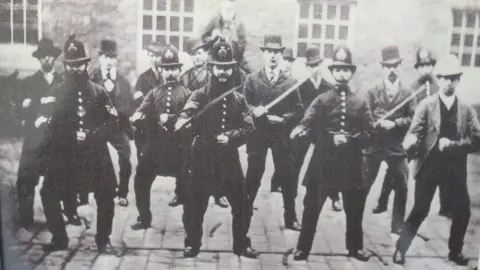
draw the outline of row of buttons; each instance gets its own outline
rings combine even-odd
[[[341,133],[345,133],[345,129],[344,131],[345,126],[345,122],[344,122],[346,118],[346,95],[345,91],[343,91],[339,94],[341,94],[341,101],[342,99],[341,106],[341,110],[343,114],[341,116],[342,121],[340,123],[341,127],[340,131]]]
[[[168,88],[167,96],[167,100],[166,107],[167,105],[166,112],[168,114],[169,114],[171,110],[170,111],[171,102],[170,104],[171,98],[171,92],[172,88],[170,85]]]
[[[221,129],[222,127],[222,134],[225,130],[225,128],[226,118],[225,118],[227,114],[227,108],[226,101],[227,101],[226,97],[224,98],[223,99],[224,103],[223,103],[222,107],[223,105],[223,111],[222,124]]]
[[[86,112],[84,107],[83,106],[83,101],[82,92],[79,91],[78,94],[78,105],[79,103],[77,110],[77,114],[79,117],[80,118],[79,123],[79,131],[82,132],[83,130],[83,126],[84,122],[83,121],[83,117],[85,116]]]

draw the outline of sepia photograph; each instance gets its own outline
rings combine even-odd
[[[480,0],[49,0],[0,0],[0,270],[98,270],[235,270],[335,270],[392,269],[479,270],[480,247]]]

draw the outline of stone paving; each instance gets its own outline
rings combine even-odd
[[[16,240],[6,237],[4,241],[12,241],[6,250],[6,269],[132,269],[136,270],[145,269],[260,269],[264,270],[273,269],[357,269],[472,269],[477,263],[480,223],[480,169],[473,164],[480,164],[480,156],[472,155],[469,164],[469,183],[472,206],[472,215],[465,242],[464,252],[471,260],[469,267],[456,267],[446,259],[448,253],[447,244],[450,221],[438,216],[438,196],[434,198],[429,217],[421,227],[419,233],[430,240],[426,241],[417,237],[408,253],[407,264],[403,267],[392,264],[391,259],[396,236],[389,233],[390,219],[393,196],[391,197],[388,214],[372,215],[371,210],[375,205],[385,170],[381,171],[368,199],[364,217],[364,247],[379,255],[364,263],[346,257],[345,242],[345,216],[343,212],[338,213],[331,210],[331,202],[327,201],[320,217],[312,253],[307,262],[294,262],[290,254],[286,265],[282,263],[283,255],[287,250],[295,246],[299,233],[284,229],[281,193],[270,193],[270,180],[273,170],[266,170],[261,189],[255,203],[256,208],[249,233],[253,247],[261,253],[258,259],[239,258],[231,253],[232,242],[230,208],[223,209],[215,205],[211,198],[205,219],[202,251],[196,259],[185,259],[182,252],[184,235],[183,225],[181,219],[182,207],[172,208],[167,205],[173,195],[174,179],[158,177],[153,186],[151,199],[153,217],[152,228],[141,231],[132,231],[129,226],[134,223],[137,215],[133,190],[133,179],[130,184],[130,206],[123,208],[117,205],[115,211],[114,226],[111,238],[113,245],[120,248],[123,252],[122,256],[98,255],[87,248],[94,245],[95,221],[95,202],[92,195],[90,205],[79,208],[80,215],[91,222],[91,228],[67,226],[70,241],[68,250],[45,254],[41,248],[41,244],[50,242],[50,235],[44,226],[45,220],[37,189],[35,208],[38,227],[32,234],[17,234],[16,239],[21,240],[23,244],[18,244]],[[303,208],[304,187],[300,186],[297,201],[297,211],[300,221]],[[413,181],[410,181],[407,212],[411,209],[413,201]],[[246,166],[245,148],[240,148],[244,170]],[[266,168],[273,168],[270,157]],[[116,154],[112,152],[112,158],[117,161]],[[131,159],[136,164],[134,151]],[[386,261],[382,263],[378,257]]]

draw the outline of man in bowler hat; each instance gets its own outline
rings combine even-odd
[[[43,132],[35,128],[34,123],[39,112],[40,105],[49,101],[44,97],[47,92],[61,83],[64,79],[54,70],[54,65],[56,60],[61,53],[61,49],[55,46],[51,39],[44,37],[39,41],[37,49],[32,54],[33,57],[37,58],[40,64],[40,69],[32,75],[25,78],[22,84],[22,101],[19,107],[21,108],[20,113],[21,118],[24,123],[23,127],[24,139],[17,175],[19,180],[16,181],[19,206],[18,212],[19,216],[19,227],[28,229],[33,225],[34,219],[34,203],[35,187],[38,183],[40,176],[44,174],[45,165]],[[66,213],[70,222],[79,225],[80,220],[75,213]],[[76,200],[74,203],[76,208]],[[63,202],[68,204],[68,201]]]
[[[435,73],[438,79],[439,92],[424,99],[418,106],[407,134],[402,144],[403,148],[407,150],[413,147],[419,151],[415,171],[415,199],[413,208],[405,223],[405,228],[402,232],[396,244],[396,250],[393,256],[394,263],[405,264],[405,254],[422,223],[428,215],[432,199],[437,186],[446,186],[449,192],[445,196],[451,211],[451,224],[448,245],[449,250],[448,259],[458,265],[468,265],[468,260],[462,253],[465,235],[470,217],[470,202],[467,184],[467,155],[480,150],[480,125],[475,110],[457,97],[455,92],[460,80],[462,73],[459,61],[455,55],[451,54],[441,59],[435,68]]]
[[[333,61],[329,68],[338,85],[330,87],[325,93],[319,95],[312,101],[299,125],[290,134],[292,140],[314,132],[316,140],[315,149],[307,171],[307,191],[304,201],[304,210],[302,222],[302,228],[293,260],[306,260],[312,247],[318,220],[321,210],[326,199],[332,191],[342,191],[346,216],[346,246],[349,256],[365,262],[371,256],[363,250],[363,238],[362,221],[367,192],[365,181],[362,175],[362,150],[369,141],[373,128],[373,118],[364,97],[351,89],[349,82],[356,70],[356,66],[352,64],[352,53],[347,47],[339,46],[334,52]]]
[[[392,182],[395,195],[391,226],[391,232],[398,234],[403,227],[407,195],[408,165],[407,158],[407,154],[401,145],[403,139],[409,126],[416,107],[416,101],[413,99],[384,120],[383,116],[411,95],[412,92],[409,86],[404,85],[399,77],[400,67],[402,61],[398,47],[392,45],[384,48],[381,53],[382,57],[381,65],[384,77],[367,90],[366,97],[373,115],[377,132],[377,136],[372,145],[364,150],[364,171],[368,186],[370,188],[377,176],[381,162],[385,161],[388,166],[387,172],[385,178]],[[381,213],[387,209],[378,207],[373,210],[374,213]]]
[[[97,205],[97,233],[94,238],[99,252],[112,251],[109,237],[112,231],[112,225],[114,213],[114,202],[116,183],[114,170],[108,149],[107,142],[113,129],[117,128],[117,113],[111,102],[107,91],[102,87],[90,81],[87,72],[87,66],[90,60],[86,54],[84,45],[71,34],[64,46],[66,80],[46,93],[47,102],[41,105],[39,116],[35,122],[36,128],[45,128],[46,155],[48,159],[43,186],[40,191],[48,228],[52,235],[51,243],[43,247],[47,251],[63,250],[67,249],[69,240],[60,208],[60,200],[65,197],[70,198],[81,189],[94,192]]]
[[[115,40],[103,40],[100,42],[99,59],[100,67],[94,70],[91,75],[91,81],[102,86],[108,91],[110,99],[118,113],[119,123],[119,128],[112,135],[109,141],[116,150],[118,154],[119,174],[119,186],[117,194],[119,201],[119,205],[124,207],[128,206],[128,198],[127,200],[129,181],[132,173],[130,139],[133,139],[133,131],[129,121],[129,118],[133,112],[133,98],[130,85],[127,79],[118,73],[117,44]]]
[[[291,75],[291,73],[292,65],[295,60],[295,58],[293,54],[293,50],[290,48],[285,48],[282,54],[283,59],[282,64],[283,69],[286,74]]]
[[[292,128],[303,115],[303,106],[297,90],[293,92],[269,111],[265,110],[265,106],[295,84],[295,80],[283,72],[279,66],[282,59],[283,48],[281,35],[267,35],[264,39],[264,44],[261,48],[264,60],[264,68],[248,75],[243,89],[246,100],[253,112],[256,123],[256,129],[253,134],[249,136],[247,144],[248,166],[246,177],[248,188],[249,196],[253,204],[260,187],[262,177],[265,170],[265,164],[268,149],[271,147],[275,169],[273,178],[277,178],[280,183],[284,206],[284,220],[286,228],[294,230],[300,230],[300,224],[298,224],[295,208],[295,200],[297,193],[298,180],[294,158],[293,146],[288,136]]]

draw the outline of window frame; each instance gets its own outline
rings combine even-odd
[[[452,18],[450,26],[449,38],[448,47],[448,53],[453,53],[458,55],[458,60],[460,65],[462,69],[470,69],[479,70],[480,66],[475,66],[475,61],[476,55],[480,55],[480,48],[477,44],[480,40],[480,8],[476,7],[457,5],[452,5],[450,9],[451,14]],[[472,34],[473,37],[470,55],[470,65],[463,65],[463,55],[465,51],[465,34]],[[473,29],[467,27],[467,12],[475,12],[475,24]],[[462,17],[461,26],[457,28],[454,24],[455,20],[454,11],[457,10],[462,13]],[[460,34],[459,45],[452,45],[453,37],[454,34]],[[454,51],[452,49],[458,46],[458,50]]]
[[[23,42],[15,42],[14,39],[14,10],[13,6],[15,5],[12,0],[10,0],[10,42],[6,42],[4,43],[0,42],[0,45],[4,46],[13,45],[21,46],[22,45],[26,47],[36,46],[38,42],[42,37],[42,19],[43,21],[42,12],[42,0],[37,0],[37,43],[33,44],[27,43],[27,5],[28,0],[22,0],[23,10],[22,8],[23,14]]]
[[[302,0],[296,2],[295,9],[295,13],[294,42],[292,48],[297,58],[303,58],[303,55],[298,55],[298,44],[302,42],[308,44],[320,43],[322,57],[325,53],[325,43],[333,44],[333,49],[340,44],[346,44],[351,50],[354,43],[355,37],[354,25],[356,20],[357,6],[359,0]],[[321,19],[313,19],[314,8],[311,6],[315,4],[322,4],[322,11],[323,15]],[[312,38],[312,28],[314,24],[318,24],[322,25],[321,38]],[[340,11],[342,5],[349,5],[349,19],[345,21],[340,20],[341,13]],[[301,4],[306,2],[309,6],[309,13],[308,18],[301,18],[300,15]],[[326,25],[335,25],[334,39],[326,39]],[[328,4],[337,6],[335,17],[333,20],[327,18]],[[339,37],[340,26],[348,26],[348,31],[346,41],[335,37]],[[300,26],[301,23],[307,23],[307,38],[299,38]],[[326,60],[331,58],[325,57]]]

